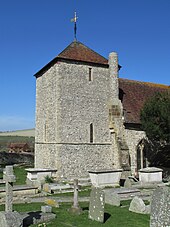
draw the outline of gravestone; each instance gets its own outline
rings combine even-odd
[[[151,210],[150,223],[150,227],[169,227],[170,225],[170,188],[168,187],[163,187],[161,188],[157,188],[153,193],[151,205]]]
[[[136,196],[135,196],[131,202],[130,204],[129,211],[137,213],[146,214],[150,212],[149,206],[146,206],[143,200],[140,198]]]
[[[5,227],[22,227],[23,225],[23,219],[19,213],[15,211],[13,213],[13,184],[16,180],[16,178],[13,171],[13,166],[6,166],[3,176],[4,183],[6,184],[6,196],[5,207],[5,211],[0,212],[0,226]]]
[[[127,177],[124,183],[124,187],[127,188],[131,188],[132,186],[132,180],[128,178]]]
[[[104,198],[104,193],[101,188],[97,187],[98,188],[92,187],[91,193],[90,195],[89,212],[89,219],[96,220],[94,221],[102,222],[103,224],[104,220],[104,207],[105,203]]]
[[[105,203],[108,204],[115,206],[120,206],[120,198],[118,194],[114,192],[106,191],[105,192]]]
[[[3,177],[4,182],[5,180],[6,188],[6,195],[5,210],[7,212],[12,212],[13,210],[13,184],[16,180],[16,178],[13,171],[13,166],[6,166],[5,171]]]
[[[73,206],[68,210],[72,213],[77,214],[81,214],[82,212],[82,210],[79,205],[78,200],[78,192],[79,190],[78,179],[74,179],[74,191]]]
[[[0,226],[3,227],[22,227],[23,225],[23,219],[21,215],[17,212],[16,211],[12,212],[11,211],[7,212],[3,211],[1,212],[0,213]]]
[[[53,207],[49,206],[45,205],[47,206],[41,206],[41,211],[44,213],[52,213],[52,208]]]

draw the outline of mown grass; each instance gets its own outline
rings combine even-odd
[[[52,196],[52,197],[56,196],[57,197],[68,197],[72,196],[73,198],[73,192],[69,192],[65,193],[58,193],[49,195],[47,196]],[[90,188],[88,189],[84,189],[86,190],[79,191],[78,196],[82,197],[86,197],[90,196],[91,189]]]
[[[126,201],[122,203],[122,207],[116,207],[109,205],[105,204],[105,222],[101,223],[94,221],[88,219],[88,210],[89,204],[84,202],[85,203],[80,203],[80,205],[83,210],[82,214],[78,216],[76,215],[71,214],[68,210],[72,205],[71,203],[65,203],[61,205],[60,204],[60,208],[53,208],[53,212],[56,214],[56,218],[50,222],[45,225],[48,227],[57,227],[55,226],[64,227],[101,227],[99,226],[106,227],[149,227],[149,215],[138,214],[130,212],[129,211],[128,209],[129,201]],[[32,204],[18,204],[14,205],[14,210],[21,212],[36,211],[40,211],[42,203],[36,203]],[[4,206],[0,206],[0,210],[4,210]],[[38,225],[36,225],[31,225],[31,227],[34,227]]]
[[[80,204],[81,208],[83,209],[83,213],[78,216],[72,214],[67,211],[73,205],[70,203],[64,203],[60,205],[60,208],[53,208],[53,212],[56,213],[56,218],[45,226],[50,227],[57,227],[55,226],[64,227],[101,227],[99,226],[106,227],[149,227],[149,215],[138,214],[129,212],[128,207],[129,209],[130,200],[121,202],[122,207],[116,207],[105,204],[105,223],[100,223],[88,219],[88,211],[89,203],[85,202]],[[14,204],[13,209],[19,212],[40,211],[41,209],[41,205],[45,205],[42,203],[27,203],[25,204]],[[17,180],[16,184],[24,184],[26,179],[26,174],[25,167],[21,167],[17,166],[19,167],[14,167],[14,171],[16,175]],[[90,189],[86,189],[85,191],[80,191],[79,196],[90,196]],[[73,193],[67,193],[65,194],[56,194],[56,196],[73,196]],[[5,210],[4,205],[0,205],[0,211]],[[32,227],[38,226],[36,225],[32,225]]]
[[[17,185],[21,185],[26,183],[26,177],[27,173],[25,169],[28,167],[25,166],[17,166],[19,167],[14,167],[14,173],[16,177],[16,182],[13,184]]]

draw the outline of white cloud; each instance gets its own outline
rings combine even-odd
[[[0,131],[9,131],[23,129],[27,129],[34,128],[35,126],[35,124],[34,119],[18,116],[0,116]]]

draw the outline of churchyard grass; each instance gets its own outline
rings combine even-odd
[[[59,193],[48,195],[49,196],[55,197],[53,196],[58,197],[73,197],[73,192],[69,192],[65,193]],[[84,188],[80,189],[83,191],[79,191],[78,196],[83,197],[89,197],[90,195],[91,189],[90,188],[88,189],[82,189]]]
[[[16,182],[15,183],[16,185],[20,185],[25,184],[26,180],[26,177],[27,173],[25,169],[28,167],[24,166],[17,166],[15,167],[14,168],[14,173],[16,177]]]
[[[49,223],[46,224],[47,227],[54,227],[58,226],[63,227],[90,227],[88,226],[97,227],[101,227],[99,226],[108,227],[120,227],[124,226],[129,227],[149,227],[149,215],[138,214],[134,213],[128,211],[129,206],[129,201],[125,201],[121,202],[122,206],[120,207],[116,207],[109,205],[105,204],[105,222],[104,224],[94,221],[88,219],[88,209],[89,205],[87,202],[81,203],[80,204],[84,212],[80,215],[74,215],[68,212],[68,209],[73,205],[70,203],[65,203],[60,205],[60,208],[53,208],[53,212],[56,213],[56,219],[55,219]],[[36,211],[40,211],[40,207],[45,204],[39,203],[29,203],[25,204],[14,204],[13,209],[20,212]],[[4,210],[4,206],[0,206],[0,210]],[[31,227],[37,227],[37,225],[31,225]]]

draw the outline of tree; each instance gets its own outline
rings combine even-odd
[[[141,121],[143,130],[145,131],[148,139],[148,143],[150,146],[150,161],[152,165],[166,165],[166,166],[170,164],[170,110],[170,91],[166,91],[168,92],[157,93],[153,96],[148,99],[144,105],[144,106],[141,112]]]

